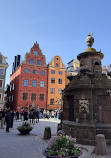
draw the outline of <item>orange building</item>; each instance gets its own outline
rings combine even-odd
[[[66,72],[65,66],[62,61],[60,57],[61,56],[54,56],[56,57],[52,58],[52,60],[48,65],[48,94],[47,105],[47,109],[61,109],[62,102],[61,98],[62,100],[62,93],[61,93],[62,91],[65,87],[65,70]]]

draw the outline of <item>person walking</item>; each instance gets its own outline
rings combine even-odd
[[[24,113],[22,110],[20,113],[21,117],[21,121],[25,120],[24,119],[24,115],[23,117]]]
[[[5,117],[5,109],[1,111],[1,129],[4,129]]]
[[[11,109],[10,113],[11,115],[11,123],[10,127],[13,128],[13,121],[14,117],[14,113]]]
[[[28,119],[28,113],[26,109],[24,112],[24,121],[27,121]]]
[[[40,111],[38,110],[36,110],[36,124],[38,122],[39,124],[39,119]]]
[[[9,111],[8,109],[5,115],[6,116],[5,120],[6,118],[6,132],[9,132],[9,130],[11,123],[11,115]]]
[[[44,109],[43,113],[43,117],[45,120],[46,116],[46,111]]]
[[[16,111],[16,121],[19,121],[19,113],[20,112]]]
[[[30,112],[30,122],[31,124],[35,124],[36,113],[35,109],[31,109]]]
[[[54,111],[54,121],[57,121],[57,111]]]

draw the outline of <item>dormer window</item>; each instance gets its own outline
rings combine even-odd
[[[4,73],[4,69],[1,68],[0,70],[0,74],[3,75]]]
[[[34,55],[38,55],[38,51],[34,51]]]
[[[29,64],[34,64],[34,60],[32,59],[30,59],[29,62]]]

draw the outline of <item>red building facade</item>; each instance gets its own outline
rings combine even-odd
[[[10,99],[12,103],[12,108],[16,109],[14,110],[19,110],[23,108],[29,108],[30,106],[34,107],[38,106],[41,108],[46,109],[47,103],[47,67],[45,57],[42,53],[39,47],[38,43],[34,43],[34,45],[31,49],[29,53],[26,53],[25,58],[25,59],[16,69],[10,76],[10,88],[11,94]]]

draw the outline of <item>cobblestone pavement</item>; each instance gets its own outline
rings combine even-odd
[[[12,128],[10,128],[10,132],[5,132],[5,129],[0,129],[0,158],[46,158],[42,155],[42,151],[47,147],[47,141],[42,139],[43,137],[44,132],[44,128],[47,126],[50,126],[51,128],[51,132],[52,136],[56,135],[57,127],[57,123],[58,125],[59,121],[55,121],[52,119],[41,119],[40,122],[34,125],[31,125],[34,127],[30,134],[28,135],[20,135],[17,129],[17,125],[18,126],[22,124],[22,122],[18,122],[14,121],[14,127]],[[93,154],[93,155],[87,156],[83,156],[80,158],[111,158],[111,156],[96,156]],[[92,147],[91,146],[87,146],[87,149],[90,151]],[[109,151],[111,151],[111,148],[109,148]]]
[[[22,124],[22,122],[18,122],[14,121],[14,127],[12,128],[10,128],[10,132],[5,132],[5,129],[0,129],[0,158],[46,158],[42,155],[42,151],[46,148],[47,144],[47,141],[42,140],[45,126],[49,126],[51,127],[51,131],[52,135],[56,135],[57,127],[57,125],[59,121],[54,121],[53,119],[49,120],[45,119],[47,120],[40,120],[40,122],[31,126],[34,126],[34,128],[30,133],[29,135],[24,135],[24,136],[19,134],[18,130],[16,129],[17,127],[18,126]]]

